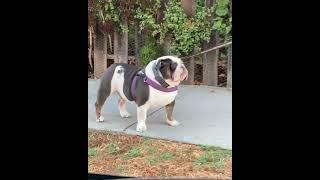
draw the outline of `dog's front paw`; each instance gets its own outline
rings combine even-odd
[[[130,113],[126,112],[128,111],[122,111],[124,112],[120,112],[120,116],[123,118],[127,118],[131,116]]]
[[[138,123],[137,126],[136,131],[141,132],[143,132],[147,130],[147,128],[145,124],[146,123]]]
[[[103,122],[104,121],[104,117],[102,116],[100,116],[97,120],[96,118],[96,122]]]
[[[170,120],[167,119],[166,122],[171,126],[178,126],[180,123],[174,119],[170,121]]]

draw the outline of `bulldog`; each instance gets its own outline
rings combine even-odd
[[[128,102],[135,103],[137,107],[137,124],[136,129],[139,133],[147,130],[146,121],[147,113],[148,109],[158,107],[165,107],[166,117],[166,123],[172,126],[176,126],[180,124],[173,116],[173,111],[175,103],[175,98],[177,95],[178,91],[177,87],[180,83],[188,78],[188,71],[180,58],[172,56],[162,56],[155,60],[152,60],[145,68],[141,69],[138,67],[130,64],[118,63],[113,64],[103,73],[97,95],[97,99],[95,103],[96,119],[97,122],[103,122],[104,118],[101,114],[101,110],[106,100],[111,94],[115,92],[119,95],[118,106],[121,117],[126,118],[130,117],[130,113],[126,110],[125,103]]]

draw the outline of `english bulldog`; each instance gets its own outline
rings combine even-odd
[[[162,56],[155,60],[152,60],[145,68],[141,69],[138,67],[130,64],[118,63],[113,64],[102,74],[100,85],[97,94],[97,99],[95,103],[96,117],[96,122],[103,122],[104,118],[101,114],[101,110],[106,100],[112,93],[116,92],[119,96],[118,106],[121,117],[126,118],[130,116],[124,104],[128,101],[136,104],[137,108],[137,123],[136,130],[139,132],[147,131],[146,120],[148,108],[165,107],[166,115],[166,122],[171,126],[176,126],[180,124],[173,116],[173,111],[175,103],[175,98],[178,92],[177,87],[180,83],[188,78],[188,71],[180,58],[172,56]]]

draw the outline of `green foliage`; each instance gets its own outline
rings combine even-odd
[[[139,148],[134,148],[130,149],[126,154],[125,152],[125,157],[123,158],[128,159],[134,158],[140,156],[140,152],[141,153]]]
[[[160,53],[159,49],[156,44],[156,43],[153,39],[149,38],[145,43],[145,44],[139,51],[140,62],[140,66],[142,67],[146,66],[149,62],[159,57]]]
[[[174,157],[173,156],[171,153],[167,152],[160,155],[160,157],[161,160],[170,160]]]
[[[88,151],[88,156],[91,157],[96,155],[97,153],[97,149],[95,148],[89,148]]]
[[[155,165],[163,161],[165,161],[173,159],[174,156],[171,153],[167,152],[162,154],[161,154],[157,156],[154,156],[146,158],[145,161],[146,162],[152,165]]]
[[[108,148],[108,152],[112,154],[113,154],[117,153],[120,149],[116,144],[110,143],[112,144],[109,144],[107,148]]]
[[[120,21],[120,13],[118,9],[119,8],[115,8],[113,0],[96,0],[95,7],[95,13],[99,20],[105,23],[108,21],[110,21],[114,23],[119,23]]]
[[[151,34],[153,37],[158,33],[160,32],[160,25],[156,20],[157,13],[159,10],[161,6],[160,0],[151,0],[147,1],[143,0],[137,0],[136,5],[137,9],[136,9],[134,17],[138,20],[139,20],[139,23],[140,31],[147,28],[151,30],[152,34]]]
[[[123,23],[124,20],[128,21],[128,25],[133,23],[132,19],[132,15],[135,11],[134,10],[134,1],[120,0],[94,0],[94,13],[98,20],[104,24],[108,23],[110,25],[115,25],[115,26],[119,32],[126,32],[129,30],[128,29]]]
[[[213,146],[207,145],[199,145],[200,148],[205,151],[210,151],[210,150],[214,151],[217,150],[221,150],[221,148]]]
[[[229,17],[229,11],[230,1],[228,0],[218,0],[215,2],[217,2],[216,6],[215,15],[217,16],[219,16],[214,19],[214,23],[212,27],[212,28],[220,33],[223,38],[223,39],[227,40],[230,39],[231,35],[232,23],[232,17]]]
[[[157,15],[152,14],[150,11],[143,11],[141,6],[138,10],[136,17],[140,23],[140,30],[145,29],[149,29],[153,37],[159,35],[160,43],[163,43],[166,37],[173,37],[170,47],[170,52],[177,55],[188,54],[195,50],[199,49],[204,42],[208,42],[214,30],[220,34],[222,39],[226,40],[230,37],[231,27],[231,18],[228,18],[230,0],[217,0],[217,2],[214,6],[207,8],[202,1],[198,1],[194,17],[188,18],[184,12],[180,0],[171,0],[165,5],[164,16],[161,22],[157,23],[156,20]]]
[[[128,30],[122,23],[121,19],[127,19],[131,24],[135,19],[139,24],[140,32],[145,29],[149,36],[155,38],[161,45],[168,36],[171,41],[170,48],[170,52],[177,55],[183,55],[190,54],[192,51],[200,49],[202,44],[209,41],[215,31],[218,33],[223,41],[227,41],[231,38],[232,22],[230,7],[230,0],[216,0],[214,5],[210,7],[206,7],[204,1],[197,1],[195,15],[190,18],[187,17],[181,5],[181,0],[168,0],[168,3],[163,3],[159,0],[135,0],[131,1],[121,0],[96,0],[95,12],[99,20],[103,22],[109,22],[113,24],[123,32]],[[144,54],[149,54],[148,57],[142,58],[147,59],[151,56],[151,49],[145,46]]]
[[[158,150],[154,147],[148,147],[147,151],[148,151],[149,154],[155,154],[157,151]]]
[[[203,146],[203,148],[206,148],[206,151],[200,156],[195,160],[195,164],[198,165],[204,165],[209,166],[215,168],[219,168],[223,167],[223,160],[226,158],[231,157],[231,152],[230,150],[216,149],[212,147],[209,147]]]
[[[115,172],[120,173],[121,173],[125,170],[124,166],[120,165],[116,167]]]

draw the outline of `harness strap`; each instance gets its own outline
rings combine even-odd
[[[134,99],[136,99],[136,84],[138,77],[142,77],[144,81],[144,82],[153,87],[153,88],[163,92],[173,92],[178,90],[177,86],[168,88],[162,86],[157,83],[146,76],[146,75],[142,70],[138,72],[135,76],[132,82],[131,87],[131,94]]]

